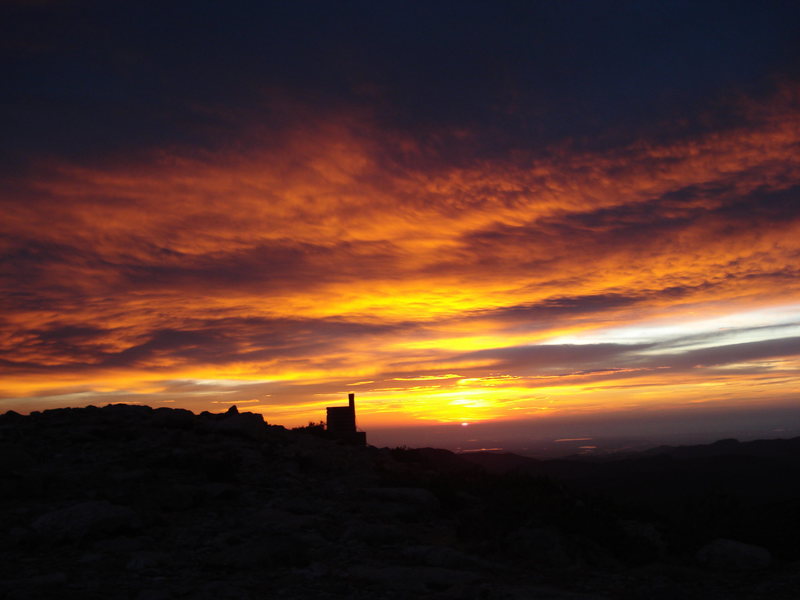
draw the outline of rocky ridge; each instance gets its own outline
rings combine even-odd
[[[0,598],[93,598],[133,600],[299,598],[510,600],[528,598],[791,598],[800,583],[796,565],[776,565],[762,548],[717,539],[698,557],[671,557],[658,523],[570,491],[556,482],[524,476],[490,474],[446,451],[363,448],[340,445],[324,438],[264,423],[261,415],[237,412],[193,414],[187,410],[111,404],[103,408],[59,409],[23,416],[10,412],[0,417]]]

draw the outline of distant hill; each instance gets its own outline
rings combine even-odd
[[[676,491],[690,489],[697,493],[712,491],[735,494],[751,501],[767,501],[778,498],[800,496],[800,468],[800,437],[789,439],[778,439],[741,442],[734,439],[721,440],[710,444],[686,446],[662,446],[644,451],[591,459],[581,456],[549,460],[539,460],[509,453],[477,452],[458,455],[464,460],[496,473],[520,472],[541,477],[549,477],[577,484],[582,488],[610,495],[617,499],[627,501],[646,501],[657,504],[670,503]]]
[[[587,492],[633,509],[647,511],[671,522],[674,527],[683,531],[686,543],[690,545],[711,529],[732,537],[745,538],[774,548],[788,556],[800,555],[794,548],[794,536],[786,536],[786,531],[800,531],[800,437],[789,439],[760,440],[748,442],[727,439],[709,444],[689,446],[663,446],[640,452],[592,460],[580,457],[543,461],[506,453],[472,453],[459,455],[465,460],[497,473],[522,474],[564,482],[577,492]]]
[[[698,458],[724,456],[744,456],[769,458],[800,457],[800,436],[789,439],[765,439],[746,442],[740,442],[735,439],[723,439],[710,444],[683,446],[661,446],[635,454],[630,457],[669,456],[675,458]]]

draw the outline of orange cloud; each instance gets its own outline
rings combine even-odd
[[[734,373],[717,372],[725,365],[690,367],[643,362],[638,344],[616,353],[590,348],[564,364],[507,360],[514,347],[561,352],[553,340],[661,320],[699,321],[732,311],[799,304],[800,217],[796,197],[800,176],[800,113],[782,93],[772,110],[751,106],[741,127],[663,144],[649,141],[601,153],[558,151],[510,159],[409,167],[419,145],[346,118],[334,123],[313,123],[289,137],[281,148],[198,156],[163,154],[131,165],[43,164],[37,178],[20,177],[3,223],[4,287],[0,366],[15,379],[0,390],[11,407],[137,394],[207,406],[221,390],[288,419],[305,422],[323,407],[311,395],[342,393],[350,382],[367,380],[365,414],[382,420],[423,419],[469,421],[628,402],[667,402],[678,389],[684,398],[699,398],[719,384],[749,393],[763,385],[763,366],[752,366],[734,352],[730,364],[749,364]],[[177,390],[170,381],[214,381],[202,393]],[[269,402],[250,397],[251,385],[268,381]],[[797,366],[787,358],[779,371],[791,381]],[[777,358],[796,356],[798,349],[787,343]],[[80,391],[46,396],[81,383]],[[534,399],[545,395],[560,399],[551,405]],[[435,381],[436,385],[411,387],[405,383]]]

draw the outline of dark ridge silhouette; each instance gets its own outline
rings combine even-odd
[[[691,458],[725,456],[745,456],[770,458],[785,457],[800,457],[800,436],[789,439],[756,440],[748,442],[740,442],[735,439],[722,439],[711,444],[687,446],[661,446],[638,453],[641,456],[669,456],[675,458]]]
[[[263,598],[445,599],[578,598],[796,599],[800,581],[796,537],[800,507],[797,440],[773,440],[744,444],[729,442],[679,450],[680,459],[665,451],[606,462],[538,461],[512,455],[455,454],[445,450],[357,446],[265,423],[261,415],[230,409],[222,414],[128,405],[40,411],[24,417],[12,411],[0,416],[0,593],[1,599],[73,597],[82,599]]]

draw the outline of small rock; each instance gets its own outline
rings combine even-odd
[[[167,511],[184,511],[195,506],[202,495],[202,490],[197,487],[183,484],[176,484],[159,489],[154,490],[154,498],[158,507]]]
[[[12,527],[7,533],[7,538],[10,543],[15,544],[22,544],[28,541],[32,533],[27,529],[20,527]]]
[[[236,587],[227,581],[215,581],[207,584],[192,594],[192,597],[202,600],[249,600],[251,596],[248,591]]]
[[[144,589],[136,596],[136,600],[169,600],[173,597],[168,591],[157,589]]]
[[[414,567],[392,566],[369,567],[363,566],[350,569],[350,575],[356,578],[381,585],[388,589],[397,589],[412,592],[423,592],[432,589],[446,589],[453,586],[472,584],[480,580],[480,576],[472,572],[434,567]]]
[[[203,564],[207,569],[240,570],[262,570],[283,567],[306,567],[310,562],[309,549],[297,536],[289,535],[274,535],[267,537],[231,543],[215,550],[204,557]]]
[[[407,558],[413,561],[430,566],[452,568],[472,568],[480,566],[485,566],[485,562],[481,560],[449,547],[445,546],[409,546],[402,550],[402,555]]]
[[[59,597],[59,592],[63,592],[63,588],[69,578],[62,572],[56,572],[22,579],[1,582],[5,585],[0,585],[0,593],[6,592],[2,597],[8,600],[38,600],[41,598],[48,598]]]
[[[320,525],[320,519],[317,515],[296,514],[282,510],[268,507],[258,511],[253,516],[253,523],[272,531],[279,532],[290,532],[308,529],[312,529]]]
[[[213,501],[220,501],[220,502],[233,500],[240,495],[240,489],[228,483],[216,482],[210,482],[198,487],[198,489],[204,498]]]
[[[127,569],[133,571],[140,571],[157,567],[166,563],[169,559],[169,557],[166,553],[154,551],[145,551],[143,552],[138,552],[132,555],[126,566]]]
[[[408,504],[430,510],[435,510],[439,508],[439,502],[435,495],[429,491],[423,488],[413,488],[409,487],[397,488],[364,488],[363,493],[374,499]]]
[[[141,550],[146,541],[144,538],[134,538],[121,536],[112,538],[99,540],[93,544],[92,549],[95,551],[108,554],[121,554],[132,553]]]

